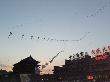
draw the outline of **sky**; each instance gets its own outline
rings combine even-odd
[[[45,62],[49,62],[51,59],[53,57],[59,52],[63,50],[64,52],[60,53],[58,57],[56,57],[54,61],[47,67],[46,67],[44,71],[48,69],[48,73],[52,67],[58,65],[60,66],[64,64],[65,59],[69,59],[67,58],[74,53],[76,53],[82,51],[86,52],[86,51],[90,53],[92,49],[94,49],[101,48],[105,46],[110,45],[110,37],[109,39],[110,31],[110,0],[0,0],[0,65],[2,69],[6,69],[10,70],[10,66],[29,56],[31,55],[36,60],[42,62],[39,64],[44,64]],[[70,41],[73,40],[77,40],[81,38],[81,37],[85,36],[82,40],[78,41]],[[67,42],[63,41],[59,41],[62,40],[68,40]],[[53,40],[47,40],[47,38],[51,39],[55,39]],[[31,39],[30,35],[34,37]],[[10,32],[12,32],[12,35],[10,35]],[[40,39],[36,38],[40,36]],[[22,35],[24,35],[23,39]],[[41,38],[46,38],[44,39]]]

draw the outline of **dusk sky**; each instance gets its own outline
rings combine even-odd
[[[7,65],[11,66],[16,63],[25,58],[31,55],[36,60],[41,62],[41,64],[47,62],[60,51],[62,50],[65,52],[60,53],[58,57],[54,58],[56,59],[45,69],[50,69],[52,66],[57,65],[63,65],[65,60],[65,59],[69,59],[67,58],[74,53],[76,53],[82,51],[86,51],[90,53],[92,49],[102,48],[105,46],[110,45],[110,36],[109,38],[110,32],[110,0],[0,0],[0,65]],[[79,41],[70,41],[79,39],[85,35],[86,33],[86,37]],[[13,33],[8,39],[8,37],[11,31]],[[0,68],[8,69],[6,67],[0,66]],[[59,40],[68,40],[67,42],[63,41],[56,41]],[[47,38],[50,38],[55,40],[47,40]],[[32,41],[30,36],[34,36],[33,37]],[[39,39],[37,37],[43,37]],[[23,39],[22,35],[24,35]],[[46,39],[41,39],[44,38]]]

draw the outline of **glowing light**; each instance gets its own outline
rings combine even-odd
[[[107,55],[99,55],[101,56],[96,56],[95,59],[98,60],[104,60],[109,56]]]
[[[93,76],[91,75],[90,75],[86,78],[89,80],[93,80]]]

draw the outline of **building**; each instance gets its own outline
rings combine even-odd
[[[35,60],[35,59],[32,58],[32,56],[30,56],[26,58],[15,64],[14,63],[13,72],[8,72],[4,70],[0,70],[0,82],[40,82],[40,72],[39,67],[40,65],[39,64],[40,62]]]
[[[11,76],[17,79],[15,81],[15,79],[11,82],[18,82],[16,81],[21,82],[38,82],[40,78],[40,72],[39,65],[40,67],[39,63],[41,62],[34,60],[36,59],[33,59],[31,55],[30,56],[13,65],[14,66],[13,69],[13,74],[12,75],[14,76]]]
[[[40,73],[39,66],[41,65],[37,65],[41,62],[37,61],[31,57],[31,54],[30,56],[26,58],[15,64],[14,65],[13,69],[13,73],[20,74],[35,74],[35,73],[39,75]]]
[[[92,75],[87,75],[89,76],[88,77],[90,80],[90,76],[94,77],[93,78],[93,80],[97,81],[98,82],[98,81],[109,82],[110,80],[110,52],[107,52],[102,55],[97,56],[91,59],[90,68],[91,66],[90,73]]]
[[[87,54],[87,53],[82,55],[82,51],[78,56],[77,54],[77,58],[74,58],[74,56],[72,60],[72,58],[71,59],[72,55],[69,60],[65,60],[65,65],[61,66],[63,67],[55,66],[54,67],[54,80],[59,81],[75,82],[86,82],[90,81],[99,82],[110,82],[110,52],[106,52],[102,54],[95,57],[92,57]]]
[[[6,70],[2,70],[1,68],[0,73],[0,82],[11,82],[12,78],[11,79],[12,73],[13,72],[7,72]],[[16,80],[16,82],[20,82],[18,81]],[[16,78],[15,77],[15,79],[16,79]]]

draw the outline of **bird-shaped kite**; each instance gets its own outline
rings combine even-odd
[[[31,41],[32,40],[34,36],[29,36],[31,37]]]
[[[21,41],[24,37],[24,33],[21,38]]]
[[[53,40],[52,38],[51,41]]]
[[[36,37],[39,39],[40,39],[40,37]]]
[[[48,65],[50,63],[45,63],[45,65]]]
[[[47,38],[42,38],[44,40]]]
[[[42,69],[44,69],[46,66],[47,65],[42,65]]]
[[[42,69],[46,68],[46,66],[50,63],[45,63],[45,65],[42,65]]]
[[[9,37],[13,35],[13,34],[11,31],[8,36],[8,38],[11,38]]]

